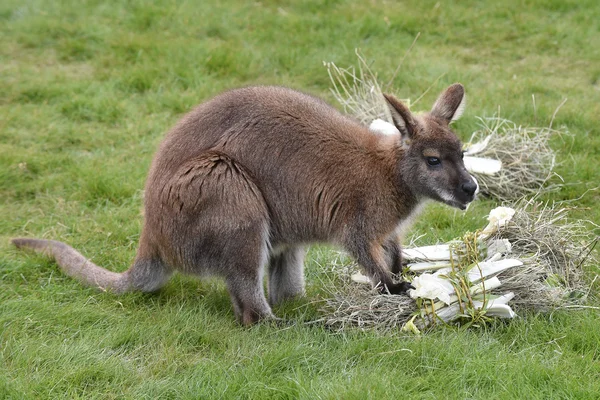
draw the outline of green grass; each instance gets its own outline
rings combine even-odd
[[[420,338],[353,331],[337,334],[315,325],[239,327],[222,282],[177,276],[159,294],[114,296],[83,287],[60,273],[54,264],[38,256],[18,252],[9,245],[9,238],[24,235],[59,239],[68,242],[110,270],[124,271],[134,256],[141,225],[142,187],[153,153],[167,130],[191,107],[225,89],[248,84],[278,84],[299,88],[332,101],[324,60],[343,66],[355,63],[354,48],[359,47],[385,83],[419,31],[421,36],[392,85],[397,96],[415,99],[442,76],[416,107],[426,109],[445,86],[458,80],[466,86],[470,106],[455,128],[465,140],[477,126],[477,116],[501,115],[523,125],[548,125],[557,106],[567,97],[553,124],[567,127],[573,136],[553,143],[561,163],[558,170],[568,184],[550,199],[576,199],[599,183],[600,172],[600,7],[596,1],[471,1],[454,4],[432,1],[385,2],[317,1],[293,2],[200,1],[3,1],[0,5],[0,384],[0,398],[195,398],[458,398],[597,398],[600,388],[598,310],[531,315],[470,331],[441,329]],[[447,240],[483,225],[493,202],[485,201],[462,213],[437,205],[430,206],[412,230],[428,242]],[[303,322],[320,317],[318,310],[333,253],[319,247],[311,252],[307,264],[308,297],[275,309],[278,315]],[[600,191],[592,191],[572,204],[589,208],[575,215],[600,223]]]

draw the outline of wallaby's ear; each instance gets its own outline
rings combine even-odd
[[[449,87],[439,96],[430,113],[433,116],[441,118],[445,120],[449,123],[458,119],[463,114],[466,103],[466,99],[464,87],[459,83],[455,83]]]
[[[384,94],[386,100],[395,126],[400,132],[402,136],[403,140],[412,138],[414,132],[415,122],[411,113],[407,107],[400,101],[392,95]]]

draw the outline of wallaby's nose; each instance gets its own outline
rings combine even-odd
[[[469,180],[471,181],[462,184],[462,190],[467,194],[470,196],[474,196],[475,193],[477,189],[477,185],[473,180]]]

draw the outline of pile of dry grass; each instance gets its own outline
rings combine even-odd
[[[356,55],[358,59],[358,67],[339,68],[334,62],[325,62],[324,64],[327,69],[329,76],[333,86],[331,90],[335,98],[343,107],[346,113],[353,116],[366,126],[376,119],[380,119],[392,124],[392,118],[376,74],[371,69],[363,56],[356,49]],[[409,105],[410,100],[402,100]]]
[[[584,270],[597,266],[597,260],[592,251],[598,240],[589,229],[592,222],[572,219],[567,216],[570,208],[563,203],[548,204],[533,200],[522,200],[514,206],[516,212],[509,224],[486,240],[509,239],[511,246],[510,257],[523,261],[523,266],[506,270],[499,275],[503,285],[489,294],[512,292],[516,295],[511,303],[517,312],[523,310],[546,311],[561,307],[581,307],[585,302],[593,282],[585,281]],[[350,277],[351,273],[359,270],[355,264],[337,270],[336,282],[322,310],[326,316],[322,319],[327,325],[340,330],[350,327],[381,330],[394,330],[402,327],[416,315],[419,327],[431,326],[431,320],[411,297],[380,294],[367,285],[354,282]],[[470,323],[469,317],[460,322]],[[479,318],[486,313],[478,313]]]
[[[518,309],[529,309],[537,311],[546,311],[557,307],[581,305],[587,299],[592,283],[587,281],[584,275],[585,271],[598,266],[598,260],[593,250],[599,239],[589,228],[598,226],[591,221],[569,218],[569,211],[573,209],[564,202],[553,203],[541,202],[533,200],[522,200],[515,205],[516,212],[512,222],[495,235],[499,238],[508,239],[512,245],[512,254],[524,262],[523,268],[507,270],[502,279],[504,291],[512,291],[516,295],[512,302]]]
[[[468,153],[470,144],[483,143],[488,143],[483,149],[475,154],[479,157],[499,160],[502,164],[500,171],[492,175],[473,172],[479,183],[481,194],[506,202],[521,198],[525,196],[532,196],[558,189],[561,181],[560,177],[554,172],[555,163],[555,154],[549,144],[551,137],[567,135],[567,131],[550,128],[522,127],[509,120],[498,118],[481,119],[482,128],[472,134],[470,141],[465,146]],[[551,177],[556,177],[555,183],[551,183]]]

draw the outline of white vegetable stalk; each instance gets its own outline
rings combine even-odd
[[[370,284],[371,284],[371,279],[360,272],[357,272],[351,275],[352,282],[353,281],[357,283]]]
[[[512,309],[506,304],[514,297],[514,293],[510,292],[495,299],[490,299],[485,306],[485,311],[487,316],[490,316],[504,318],[514,318],[516,315]],[[450,322],[460,317],[460,306],[458,303],[454,303],[449,306],[438,309],[435,310],[436,316],[446,323]],[[480,301],[473,301],[473,306],[477,309],[481,309],[484,307],[484,303]]]
[[[396,126],[388,122],[381,119],[374,119],[369,126],[369,130],[375,133],[381,134],[387,136],[400,135],[400,133]]]
[[[438,270],[443,268],[447,268],[451,267],[451,263],[447,261],[422,261],[424,262],[409,263],[406,268],[412,272],[433,271]]]
[[[444,261],[448,262],[451,258],[450,251],[450,246],[446,244],[439,245],[425,246],[409,249],[402,249],[402,255],[405,260],[414,261],[420,260],[427,261]]]
[[[489,240],[492,235],[507,225],[515,213],[514,209],[506,207],[497,207],[490,212],[487,226],[475,236],[476,241],[487,246],[487,259],[468,266],[462,266],[461,278],[469,281],[468,285],[457,283],[456,269],[461,250],[457,243],[426,246],[403,250],[403,258],[410,261],[407,266],[408,271],[421,274],[414,277],[411,283],[415,288],[407,291],[411,298],[429,300],[423,304],[427,318],[422,324],[431,324],[434,312],[436,317],[446,322],[459,318],[466,305],[469,309],[484,311],[486,316],[512,318],[516,315],[507,303],[515,296],[511,292],[499,297],[493,296],[489,292],[503,285],[497,276],[508,269],[523,266],[523,261],[506,257],[511,252],[511,243],[505,239]],[[469,303],[460,302],[456,292],[459,288],[469,291]],[[370,279],[360,273],[355,273],[350,278],[356,282],[370,284]],[[417,332],[414,318],[407,322],[406,330]]]
[[[436,271],[432,273],[423,273],[413,279],[412,284],[416,289],[409,291],[409,295],[415,299],[426,299],[431,301],[430,305],[425,305],[425,311],[429,318],[429,324],[433,314],[445,322],[449,322],[461,316],[461,305],[454,286],[449,279],[453,270],[453,262],[459,258],[451,245],[436,245],[403,250],[405,258],[414,262],[408,264],[407,269],[413,272]],[[476,296],[484,293],[488,295],[484,301],[477,299],[471,299],[469,306],[476,310],[485,311],[485,315],[506,318],[512,318],[516,315],[507,302],[514,297],[514,293],[508,293],[498,298],[489,298],[489,291],[496,289],[502,285],[497,276],[508,269],[523,266],[523,261],[504,257],[510,253],[511,247],[509,240],[493,240],[488,243],[488,259],[474,265],[463,267],[467,270],[466,277],[472,285],[469,289],[471,296]],[[490,212],[488,219],[488,225],[478,234],[477,238],[480,242],[488,239],[500,229],[504,228],[515,214],[515,210],[507,207],[498,207]]]
[[[465,157],[466,156],[471,156],[479,153],[485,150],[487,147],[492,137],[490,134],[489,136],[485,137],[486,138],[481,141],[476,143],[469,144],[466,148],[464,152]]]
[[[412,283],[417,289],[409,290],[409,295],[414,299],[420,298],[432,300],[439,299],[439,302],[434,303],[434,309],[436,312],[447,305],[451,305],[458,302],[458,297],[454,294],[455,290],[452,284],[446,279],[442,278],[438,275],[424,274],[415,278]],[[472,296],[496,289],[501,286],[501,281],[495,276],[470,287],[470,293]],[[472,302],[476,308],[481,308],[482,302],[478,302],[480,306],[475,305],[476,301]],[[416,279],[422,278],[426,275],[425,279]]]
[[[450,245],[446,244],[424,246],[408,249],[403,249],[402,252],[403,259],[414,262],[408,264],[408,268],[412,271],[434,270],[448,266],[451,258]],[[500,229],[504,228],[510,221],[515,213],[515,209],[508,207],[498,207],[490,211],[488,218],[488,225],[478,234],[478,238],[485,241]],[[506,239],[493,241],[488,244],[488,249],[494,249],[493,255],[498,252],[503,253],[509,253],[511,247],[510,243]],[[457,254],[453,253],[452,258],[456,260]]]
[[[479,157],[467,156],[465,155],[463,159],[465,167],[469,173],[476,174],[494,175],[500,172],[502,168],[502,162],[499,160],[487,158]]]
[[[495,233],[500,229],[505,227],[509,222],[515,214],[515,209],[508,207],[497,207],[491,211],[488,217],[489,224],[480,232],[479,237],[484,240],[489,237]]]
[[[433,300],[438,299],[447,305],[451,304],[454,300],[452,300],[451,295],[455,290],[451,282],[447,279],[440,277],[439,273],[431,274],[425,273],[415,277],[411,283],[416,288],[408,291],[409,295],[414,299],[420,298]]]

